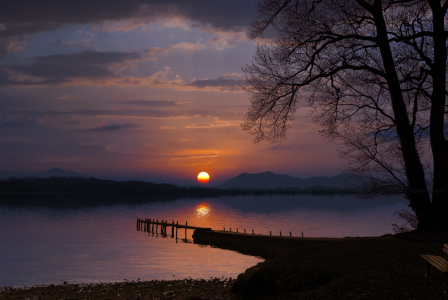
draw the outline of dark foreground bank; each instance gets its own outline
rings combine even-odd
[[[304,238],[301,243],[298,239],[290,243],[287,239],[277,240],[259,238],[253,239],[229,235],[218,235],[219,238],[203,236],[197,242],[215,245],[225,249],[237,250],[243,253],[264,257],[266,261],[258,264],[238,276],[237,280],[184,280],[135,282],[89,285],[75,285],[71,284],[23,289],[3,289],[0,293],[0,299],[181,299],[340,299],[448,299],[448,295],[444,294],[445,288],[445,277],[437,270],[433,269],[431,276],[425,277],[425,263],[420,254],[443,255],[443,243],[448,241],[448,234],[434,236],[420,235],[417,242],[410,236],[389,236],[366,238],[320,239]]]

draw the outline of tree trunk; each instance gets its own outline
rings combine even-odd
[[[446,78],[446,64],[447,60],[446,45],[446,33],[444,27],[444,18],[447,10],[440,6],[440,2],[434,1],[429,1],[433,14],[434,42],[434,60],[432,68],[433,86],[433,92],[431,96],[430,127],[430,139],[433,157],[434,174],[433,187],[433,196],[432,201],[434,220],[438,228],[444,230],[448,230],[448,141],[445,140],[444,133],[444,129]]]
[[[431,203],[425,180],[425,176],[422,164],[416,148],[415,138],[412,126],[410,125],[400,85],[388,39],[387,31],[385,21],[382,12],[382,4],[381,0],[376,0],[373,8],[371,12],[374,18],[377,29],[377,41],[382,57],[391,99],[395,120],[397,132],[400,140],[401,148],[405,166],[405,170],[408,181],[409,190],[405,197],[410,201],[409,205],[415,213],[418,219],[418,230],[425,230],[432,227],[431,208]]]

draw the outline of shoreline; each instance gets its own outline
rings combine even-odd
[[[448,243],[448,234],[415,234],[386,235],[379,237],[341,238],[304,238],[276,237],[226,232],[211,232],[197,230],[194,235],[195,243],[211,245],[222,249],[235,250],[241,253],[261,257],[266,260],[242,272],[236,280],[231,278],[202,280],[192,279],[170,280],[130,281],[109,283],[48,285],[23,288],[0,288],[0,299],[78,299],[272,299],[416,299],[444,299],[445,280],[441,272],[434,270],[431,276],[425,277],[425,263],[420,254],[442,255],[443,243]]]
[[[188,279],[168,280],[130,281],[107,283],[93,283],[87,284],[81,283],[77,284],[71,283],[40,285],[30,287],[16,288],[12,288],[6,287],[0,288],[0,299],[22,300],[25,299],[44,299],[48,300],[65,299],[234,299],[233,294],[231,290],[234,280],[230,278],[215,278],[207,280],[198,280],[187,278]]]

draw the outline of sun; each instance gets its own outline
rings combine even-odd
[[[200,172],[197,177],[199,182],[203,183],[207,183],[208,182],[210,178],[208,173],[206,172]]]

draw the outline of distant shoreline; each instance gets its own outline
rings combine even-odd
[[[200,187],[181,187],[171,184],[161,184],[139,181],[117,181],[93,178],[75,177],[51,177],[45,178],[35,177],[14,178],[0,179],[0,194],[17,195],[76,195],[141,195],[158,196],[163,198],[182,197],[218,197],[222,196],[271,195],[320,194],[324,195],[335,194],[357,194],[354,190],[321,186],[317,186],[303,189],[294,187],[288,188],[265,189],[255,188],[242,188],[224,189]]]

